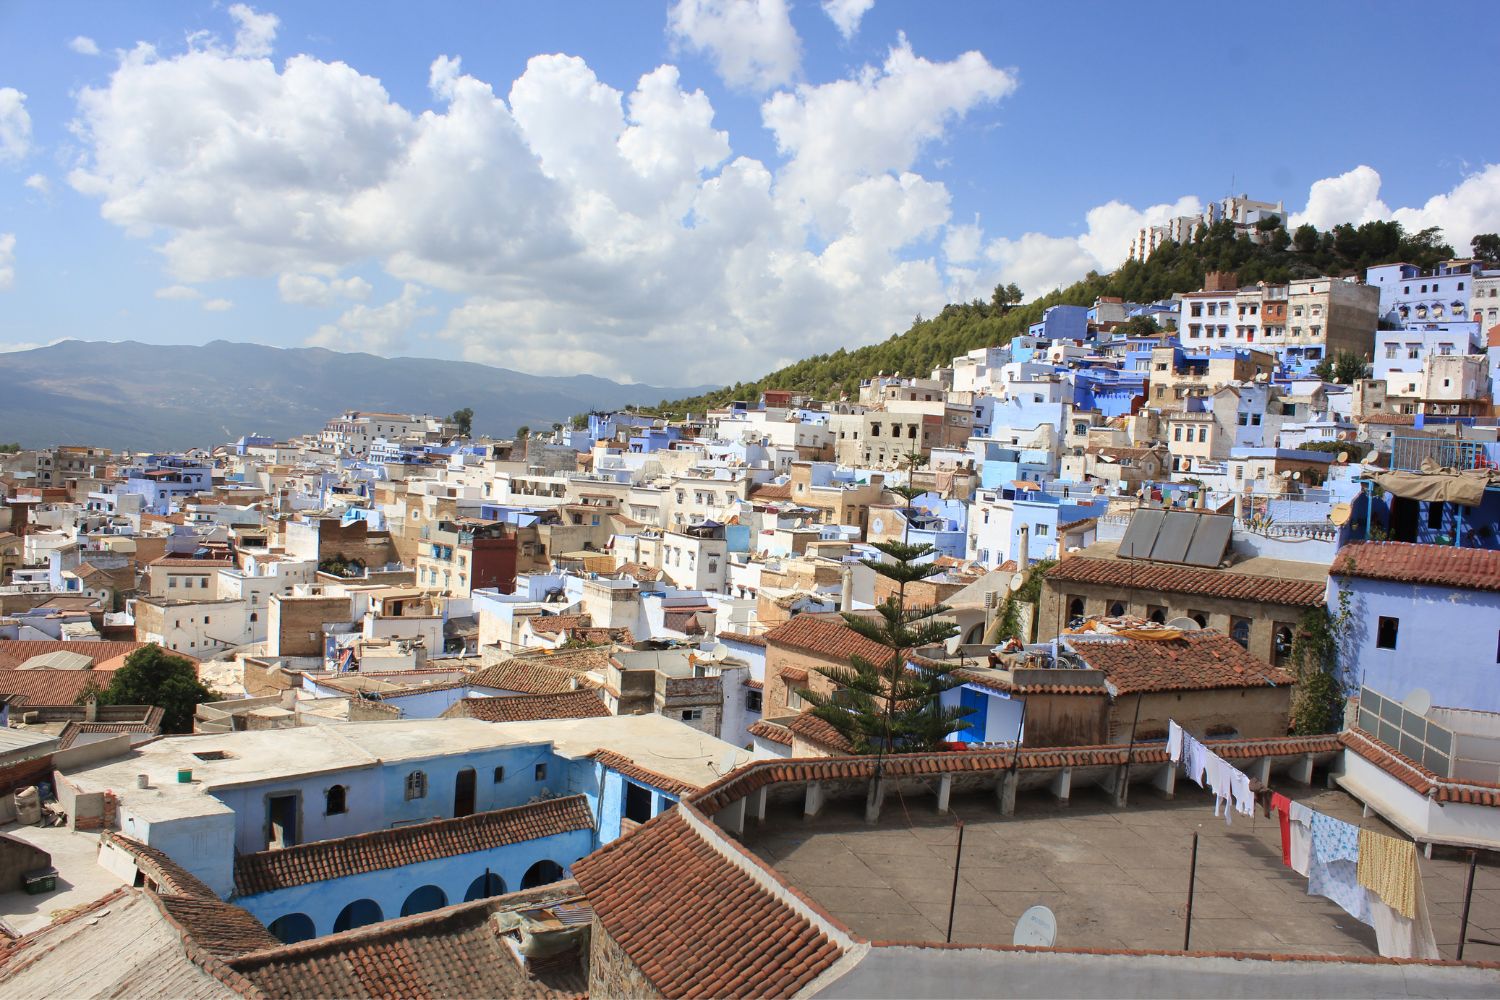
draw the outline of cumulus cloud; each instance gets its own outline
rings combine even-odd
[[[922,59],[902,40],[883,61],[842,80],[776,95],[761,110],[782,154],[773,164],[737,154],[704,92],[685,86],[675,66],[659,65],[622,90],[600,79],[586,61],[566,55],[539,55],[504,89],[467,74],[457,58],[439,57],[429,69],[430,110],[404,108],[374,79],[349,66],[298,54],[279,65],[204,43],[170,55],[142,45],[125,54],[107,82],[79,92],[76,133],[85,153],[68,183],[99,202],[102,217],[156,246],[172,281],[185,286],[252,275],[274,280],[283,301],[321,307],[361,302],[371,291],[364,279],[338,276],[373,264],[405,287],[390,303],[357,305],[311,334],[312,343],[386,353],[400,349],[417,321],[436,312],[426,288],[454,303],[431,330],[465,358],[534,371],[585,369],[628,380],[683,384],[760,371],[806,355],[812,330],[823,344],[853,345],[881,340],[944,303],[950,279],[925,247],[944,237],[952,201],[944,184],[923,176],[919,159],[966,116],[1012,92],[1015,78],[972,52],[947,62]],[[998,267],[987,257],[974,271]]]
[[[427,291],[417,284],[406,284],[398,297],[378,306],[355,305],[333,323],[322,326],[306,341],[307,345],[346,351],[356,351],[388,355],[401,349],[412,326],[419,318],[434,314],[437,310],[421,305]]]
[[[158,289],[153,293],[155,298],[170,301],[190,301],[200,299],[203,294],[196,289],[182,284],[176,284]]]
[[[23,183],[25,187],[36,192],[45,197],[51,194],[51,185],[49,180],[44,174],[36,173],[27,177]]]
[[[96,42],[90,37],[79,35],[70,40],[67,47],[74,52],[83,55],[96,56],[100,54],[100,50]]]
[[[331,306],[341,299],[364,301],[372,289],[368,282],[356,276],[345,279],[325,278],[310,274],[285,273],[278,277],[278,292],[281,299],[290,304],[323,307]]]
[[[25,106],[26,94],[12,87],[0,87],[0,162],[18,162],[27,156],[31,147],[31,118]]]
[[[858,30],[862,18],[874,5],[875,0],[822,0],[821,6],[826,15],[830,18],[846,40],[850,39]]]
[[[234,303],[230,300],[223,298],[214,298],[203,301],[202,308],[207,311],[214,312],[224,312],[233,309]]]
[[[13,233],[0,233],[0,291],[8,290],[13,286],[15,274],[15,254],[16,238]]]
[[[275,14],[259,14],[246,4],[238,3],[229,7],[227,11],[236,24],[234,47],[234,55],[250,58],[264,58],[271,54],[280,19]]]
[[[721,78],[732,87],[765,90],[792,82],[800,71],[801,41],[791,23],[786,0],[679,0],[668,13],[668,31],[675,39],[690,48],[705,53],[712,59]]]
[[[1467,253],[1471,239],[1477,233],[1500,231],[1500,164],[1489,164],[1470,174],[1450,190],[1433,196],[1420,206],[1391,209],[1380,197],[1382,179],[1378,171],[1367,165],[1360,165],[1338,176],[1319,180],[1311,184],[1306,209],[1291,216],[1290,223],[1294,226],[1309,222],[1322,230],[1347,221],[1356,225],[1371,221],[1395,220],[1410,233],[1433,227],[1441,228],[1444,239],[1460,254]]]

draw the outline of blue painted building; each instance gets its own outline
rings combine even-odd
[[[1027,331],[1030,337],[1048,341],[1061,339],[1082,341],[1088,339],[1089,333],[1088,327],[1090,308],[1070,305],[1055,305],[1046,309],[1040,321],[1031,325]]]

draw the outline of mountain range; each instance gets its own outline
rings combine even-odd
[[[209,447],[253,432],[281,439],[320,429],[328,419],[347,409],[442,414],[466,407],[473,409],[475,435],[508,436],[521,426],[548,427],[585,411],[644,404],[709,388],[682,389],[619,383],[591,375],[539,376],[476,363],[415,358],[389,358],[315,348],[279,348],[218,340],[197,347],[69,340],[38,349],[0,354],[0,442],[18,442],[27,448],[76,443],[135,450]]]

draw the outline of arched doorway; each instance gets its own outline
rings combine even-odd
[[[506,890],[504,880],[493,872],[486,872],[471,883],[465,894],[464,901],[471,901],[504,894]]]
[[[334,923],[334,933],[363,926],[383,920],[383,912],[379,904],[367,897],[350,903],[340,912]]]
[[[270,923],[267,928],[277,939],[286,944],[291,944],[310,939],[316,936],[313,920],[304,913],[297,912],[283,915]]]
[[[401,908],[401,916],[408,916],[440,908],[447,905],[447,898],[442,889],[434,885],[428,884],[420,887],[409,894]]]
[[[557,863],[550,860],[544,860],[536,863],[527,870],[522,880],[521,889],[525,890],[558,881],[564,878],[563,869]]]

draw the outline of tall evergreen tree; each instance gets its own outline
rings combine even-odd
[[[907,586],[941,572],[929,557],[936,551],[930,544],[907,542],[915,498],[925,491],[912,485],[913,475],[922,462],[917,454],[906,459],[907,483],[888,489],[905,499],[903,540],[873,543],[875,548],[887,558],[862,560],[877,574],[896,583],[896,593],[876,607],[877,617],[845,611],[841,614],[850,629],[890,651],[878,661],[854,654],[848,666],[814,668],[836,684],[831,695],[804,688],[798,693],[813,706],[812,713],[838,730],[860,754],[910,753],[936,749],[952,734],[968,728],[969,707],[943,707],[940,695],[963,684],[955,665],[945,661],[908,662],[909,652],[948,640],[958,632],[953,623],[936,618],[949,609],[941,604],[909,606],[906,600]]]

